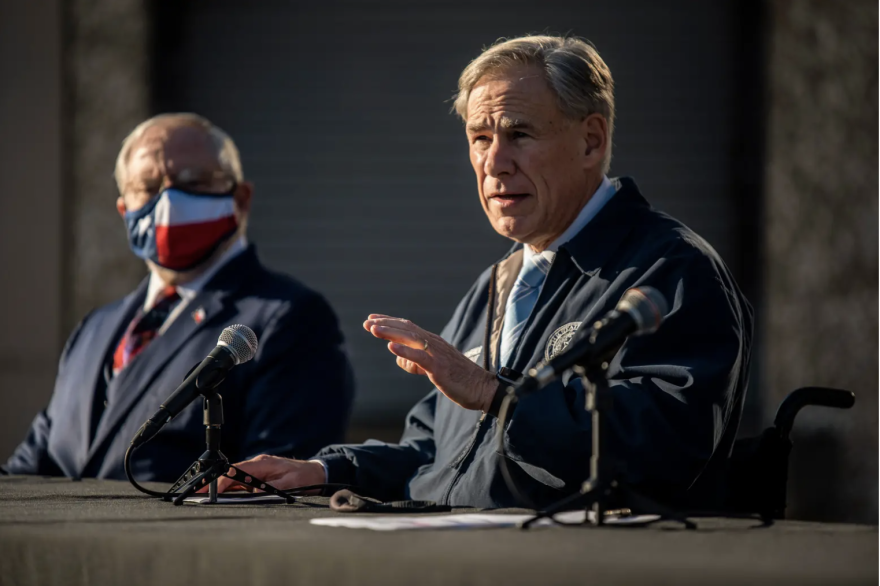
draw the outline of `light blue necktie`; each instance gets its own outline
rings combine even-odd
[[[499,365],[510,367],[509,361],[511,360],[513,351],[524,328],[528,318],[536,303],[542,286],[550,267],[550,262],[540,254],[530,256],[524,255],[523,265],[507,301],[502,331],[500,351],[501,359]]]

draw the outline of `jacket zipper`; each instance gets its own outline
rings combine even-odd
[[[482,352],[483,356],[483,366],[485,370],[490,371],[489,352],[492,330],[492,325],[494,321],[494,309],[496,292],[495,287],[498,265],[494,264],[490,274],[488,293],[488,298],[486,324],[484,336]],[[477,422],[470,443],[449,466],[457,469],[472,452],[478,440],[483,423],[486,419],[486,413],[483,412]],[[461,470],[458,469],[447,489],[442,500],[443,504],[447,504],[450,494],[461,475]]]

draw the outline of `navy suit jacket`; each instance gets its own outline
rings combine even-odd
[[[252,246],[220,269],[161,336],[146,347],[124,370],[105,384],[104,368],[130,321],[145,298],[148,278],[126,298],[98,309],[87,315],[70,337],[61,356],[54,393],[47,408],[36,417],[27,436],[3,467],[10,473],[124,479],[123,456],[137,429],[181,383],[188,371],[208,355],[224,328],[237,322],[254,329],[260,344],[254,359],[233,369],[218,389],[224,400],[225,421],[222,432],[222,451],[234,462],[263,453],[307,458],[325,445],[343,440],[353,395],[353,377],[335,314],[322,296],[289,277],[272,272],[261,265]],[[133,471],[138,480],[175,481],[205,449],[201,399],[195,401],[148,443],[134,452]],[[200,308],[204,312],[199,324],[194,315]]]

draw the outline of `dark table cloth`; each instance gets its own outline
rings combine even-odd
[[[337,514],[327,509],[327,499],[315,497],[295,505],[174,506],[142,495],[123,482],[0,476],[0,584],[126,585],[218,584],[483,584],[487,585],[530,584],[877,584],[878,530],[873,526],[781,521],[766,529],[754,520],[698,519],[698,531],[684,531],[672,523],[648,528],[542,528],[529,531],[498,529],[385,532],[312,526],[308,519]]]

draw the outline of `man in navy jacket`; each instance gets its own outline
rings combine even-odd
[[[244,237],[253,186],[244,180],[237,150],[228,135],[205,119],[191,114],[168,114],[144,122],[124,141],[115,170],[120,192],[117,206],[127,225],[131,249],[146,262],[151,274],[128,297],[88,313],[71,335],[62,353],[54,393],[47,408],[37,415],[27,436],[3,467],[7,473],[124,479],[123,455],[139,427],[177,387],[188,372],[214,348],[224,327],[237,323],[249,326],[257,335],[260,347],[252,360],[234,368],[218,389],[224,400],[223,452],[234,460],[265,453],[296,457],[310,456],[322,446],[343,439],[353,395],[353,379],[336,316],[322,296],[293,279],[266,269]],[[201,401],[195,401],[148,443],[133,453],[133,472],[139,480],[175,481],[205,449]]]
[[[307,462],[262,455],[239,466],[284,488],[324,481],[354,484],[364,493],[385,500],[408,498],[461,506],[500,507],[520,505],[501,474],[499,464],[506,457],[518,488],[540,507],[577,491],[589,474],[592,428],[581,380],[568,376],[520,400],[503,430],[503,456],[496,446],[498,399],[507,383],[495,379],[502,366],[522,374],[562,353],[579,328],[588,327],[615,307],[628,288],[651,285],[668,300],[669,310],[656,334],[626,340],[607,370],[613,405],[608,413],[606,453],[625,466],[620,480],[664,503],[686,505],[721,501],[725,463],[737,431],[747,382],[752,332],[752,310],[714,249],[687,227],[651,207],[630,178],[608,179],[614,112],[613,84],[610,71],[592,46],[576,38],[528,37],[501,42],[483,53],[461,73],[456,109],[465,123],[481,203],[495,231],[517,242],[508,255],[484,272],[461,302],[440,336],[401,318],[371,314],[363,327],[386,342],[401,369],[427,377],[436,388],[410,411],[401,442],[329,446]],[[222,488],[236,484],[224,478]]]

